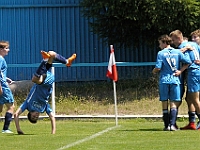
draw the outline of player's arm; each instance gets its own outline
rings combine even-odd
[[[179,76],[183,71],[187,69],[190,64],[184,64],[181,68],[180,70],[175,70],[177,71],[173,74],[176,76]]]
[[[195,60],[195,62],[194,60],[195,64],[200,65],[200,60]]]
[[[195,60],[194,63],[198,65],[200,65],[200,60],[198,59],[199,60]],[[200,46],[198,44],[198,51],[200,54]]]
[[[7,77],[6,80],[8,84],[12,84],[13,82],[13,80]]]
[[[156,65],[155,66],[153,70],[152,71],[153,74],[159,73],[162,67],[162,61],[163,63],[162,54],[160,50],[157,55]]]
[[[49,117],[51,121],[51,125],[52,129],[51,133],[54,134],[55,134],[56,130],[56,126],[54,114],[51,112],[49,113]]]
[[[189,45],[188,45],[184,47],[179,50],[183,53],[188,50],[193,50],[193,47]]]
[[[154,68],[152,72],[154,74],[158,73],[160,70],[160,68]]]
[[[0,84],[0,95],[4,94],[3,93],[2,86],[1,85],[1,81]]]
[[[18,108],[14,115],[14,118],[16,129],[19,135],[20,134],[25,134],[23,132],[20,128],[19,121],[19,117],[22,112],[22,109],[20,108]]]

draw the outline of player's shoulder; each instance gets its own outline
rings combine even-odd
[[[3,56],[0,55],[0,60],[5,60]]]
[[[174,54],[181,55],[185,55],[178,49],[174,49],[173,52]]]
[[[196,42],[190,41],[188,41],[186,45],[196,46],[199,47],[199,46]]]

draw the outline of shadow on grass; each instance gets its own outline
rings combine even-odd
[[[118,130],[121,131],[125,132],[136,131],[163,131],[163,129],[157,128],[154,128],[150,129],[137,129],[123,130]]]
[[[158,128],[155,128],[151,129],[139,129],[139,131],[163,131],[163,129]]]
[[[12,135],[17,136],[26,136],[29,135],[27,136],[33,135],[37,135],[35,134],[16,134],[18,133]]]

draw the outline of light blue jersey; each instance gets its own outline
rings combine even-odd
[[[188,67],[187,72],[188,72],[187,79],[187,88],[188,92],[199,92],[200,90],[200,65],[194,63],[196,62],[193,61],[198,60],[200,59],[199,53],[200,55],[200,47],[197,43],[193,42],[184,42],[180,44],[178,48],[181,48],[179,49],[186,47],[188,45],[192,46],[193,48],[193,50],[187,50],[184,54],[184,55],[188,55],[190,58],[192,62],[192,64]]]
[[[0,57],[0,83],[2,87],[3,93],[4,94],[0,95],[0,104],[11,103],[15,102],[14,101],[13,95],[6,81],[7,77],[7,64],[5,60],[1,55]]]
[[[40,113],[46,112],[49,115],[50,112],[52,112],[52,110],[48,102],[49,100],[49,98],[52,92],[52,85],[54,81],[54,75],[49,71],[46,72],[47,76],[42,84],[34,84],[30,91],[30,92],[27,98],[23,104],[20,107],[22,111],[22,112],[26,109],[31,112],[34,111],[36,111]]]
[[[181,84],[179,75],[178,77],[174,75],[175,71],[180,69],[180,62],[187,63],[185,64],[190,64],[191,62],[191,60],[186,56],[179,51],[181,50],[176,49],[169,47],[171,48],[166,48],[158,52],[156,64],[155,68],[159,68],[160,70],[160,76],[159,83],[174,84]]]
[[[193,42],[185,42],[187,41],[183,42],[179,45],[178,49],[179,47],[180,49],[186,47],[188,45],[192,46],[194,50],[188,50],[183,54],[185,55],[189,55],[190,59],[191,59],[192,63],[188,68],[188,74],[196,75],[199,76],[200,74],[200,65],[194,63],[195,60],[199,60],[200,59],[199,56],[200,51],[200,47],[197,43]]]

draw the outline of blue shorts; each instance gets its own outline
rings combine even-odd
[[[194,76],[190,75],[192,76],[188,75],[187,80],[187,91],[190,92],[199,92],[200,90],[200,76]]]
[[[2,88],[3,92],[2,96],[1,94],[0,97],[0,104],[2,105],[6,103],[14,103],[14,100],[13,95],[10,89],[8,88]]]
[[[182,94],[181,90],[181,86],[183,85],[179,84],[167,84],[161,83],[163,84],[159,84],[159,89],[160,101],[164,101],[168,100],[173,101],[181,101],[181,92]]]

